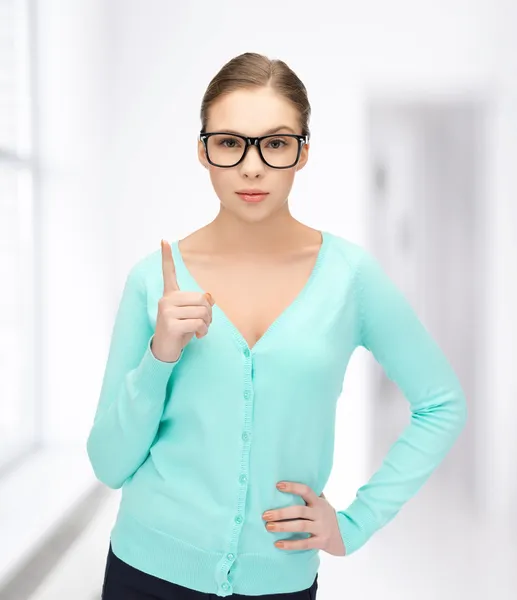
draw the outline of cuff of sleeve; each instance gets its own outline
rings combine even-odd
[[[138,383],[138,387],[148,398],[154,398],[157,394],[162,398],[170,376],[176,366],[180,361],[183,355],[183,348],[177,361],[173,362],[164,362],[155,357],[151,350],[151,346],[154,335],[148,341],[146,350],[139,365],[133,374],[133,384]]]
[[[338,521],[338,525],[345,548],[347,556],[351,554],[363,546],[379,528],[377,521],[370,509],[366,506],[362,500],[357,497],[346,510],[336,512]]]

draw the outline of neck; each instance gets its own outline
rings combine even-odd
[[[285,208],[266,219],[257,222],[245,221],[221,207],[220,212],[213,221],[206,226],[205,231],[206,239],[214,251],[231,253],[236,252],[243,253],[266,253],[292,248],[301,237],[307,234],[307,227],[302,224],[291,215],[286,203]]]

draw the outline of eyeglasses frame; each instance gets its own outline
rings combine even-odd
[[[276,169],[286,169],[291,168],[297,164],[300,158],[302,149],[304,145],[309,143],[309,135],[289,134],[285,133],[269,134],[264,136],[254,137],[250,137],[225,131],[207,132],[200,131],[199,140],[203,142],[208,162],[212,165],[221,168],[232,168],[240,164],[245,158],[250,146],[256,146],[261,159],[268,167]],[[246,144],[243,154],[240,160],[231,165],[220,165],[213,162],[210,158],[207,146],[208,138],[214,135],[227,135],[242,139]],[[291,137],[298,140],[298,149],[296,159],[291,165],[280,167],[269,164],[265,159],[261,151],[260,142],[264,139],[276,137]]]

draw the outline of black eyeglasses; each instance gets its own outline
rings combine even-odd
[[[290,168],[296,165],[299,159],[303,145],[308,143],[309,135],[287,134],[282,133],[257,137],[249,137],[227,132],[200,132],[199,139],[203,142],[206,152],[208,162],[216,167],[227,168],[234,167],[243,161],[250,146],[256,146],[260,157],[267,166],[277,169],[283,169]]]

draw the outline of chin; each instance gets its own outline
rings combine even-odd
[[[286,201],[280,201],[274,198],[271,192],[263,201],[256,203],[248,203],[233,195],[227,199],[221,194],[219,198],[222,210],[229,212],[241,219],[246,221],[253,222],[267,218],[283,208]]]

